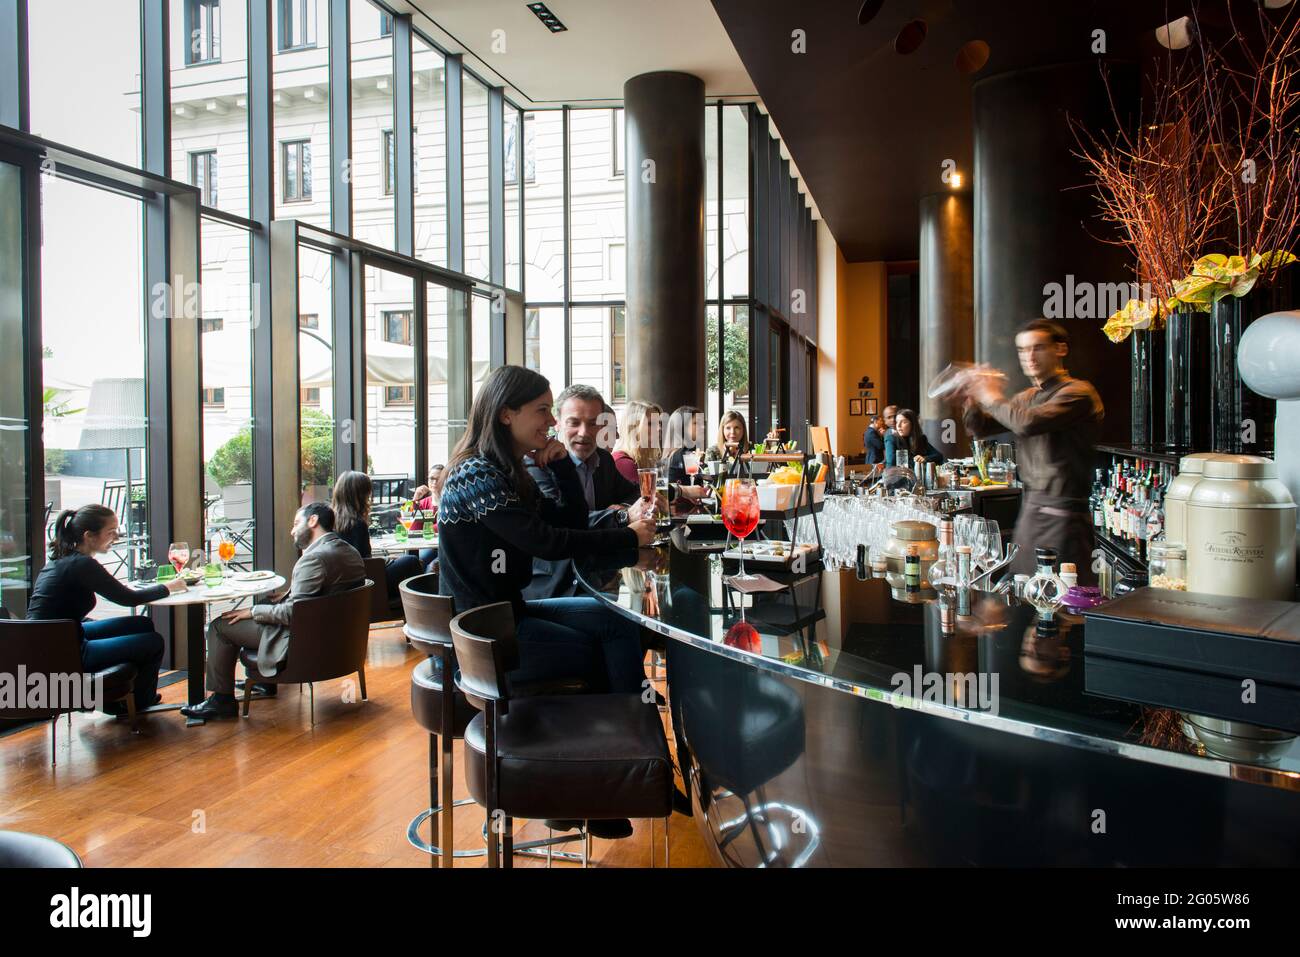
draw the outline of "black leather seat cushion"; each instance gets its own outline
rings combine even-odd
[[[418,664],[411,674],[411,709],[418,723],[430,734],[442,734],[442,710],[441,661],[435,658],[428,658]],[[453,686],[454,702],[454,720],[453,737],[463,737],[466,728],[478,712],[458,689]]]
[[[0,831],[0,868],[81,868],[82,863],[77,854],[69,847],[48,837],[16,831]]]
[[[511,817],[534,819],[557,818],[593,819],[667,817],[672,811],[673,776],[667,745],[657,708],[634,694],[610,694],[512,699],[508,714],[498,720],[499,808]],[[486,807],[484,715],[478,714],[465,731],[466,776],[471,796]]]
[[[124,699],[133,691],[134,682],[138,675],[138,669],[134,664],[124,663],[112,666],[100,672],[95,673],[95,679],[102,675],[103,685],[103,698],[105,702],[112,702]]]

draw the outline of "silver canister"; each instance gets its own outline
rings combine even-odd
[[[1186,504],[1187,590],[1193,592],[1292,601],[1296,582],[1296,505],[1288,489],[1277,477],[1277,466],[1271,459],[1244,455],[1220,455],[1204,462],[1201,477],[1192,488]]]

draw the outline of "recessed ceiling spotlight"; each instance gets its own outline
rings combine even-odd
[[[925,40],[928,29],[925,19],[914,19],[905,24],[899,32],[894,41],[894,47],[896,52],[901,55],[909,55],[915,52]]]
[[[967,75],[976,73],[986,65],[990,55],[990,46],[983,40],[972,40],[962,45],[957,54],[955,65],[958,72]]]
[[[544,2],[532,2],[525,4],[552,33],[565,32],[567,28],[549,9]]]
[[[1189,16],[1183,16],[1156,29],[1155,33],[1157,41],[1164,47],[1171,50],[1183,50],[1191,44],[1194,30]]]
[[[1269,9],[1280,9],[1290,4],[1293,0],[1264,0],[1264,6]]]
[[[858,25],[865,25],[873,19],[880,11],[884,4],[884,0],[864,0],[858,14]]]

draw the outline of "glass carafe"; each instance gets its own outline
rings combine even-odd
[[[1068,588],[1056,573],[1057,552],[1054,548],[1040,547],[1036,549],[1036,572],[1024,586],[1024,600],[1041,612],[1053,612],[1062,604]]]

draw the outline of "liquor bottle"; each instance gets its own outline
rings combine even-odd
[[[1091,492],[1089,504],[1094,529],[1100,529],[1104,527],[1104,518],[1102,509],[1106,493],[1103,469],[1096,469],[1095,478]]]
[[[1164,521],[1163,496],[1158,478],[1153,488],[1153,495],[1144,517],[1146,529],[1146,538],[1149,550],[1150,544],[1162,538],[1164,533]]]

